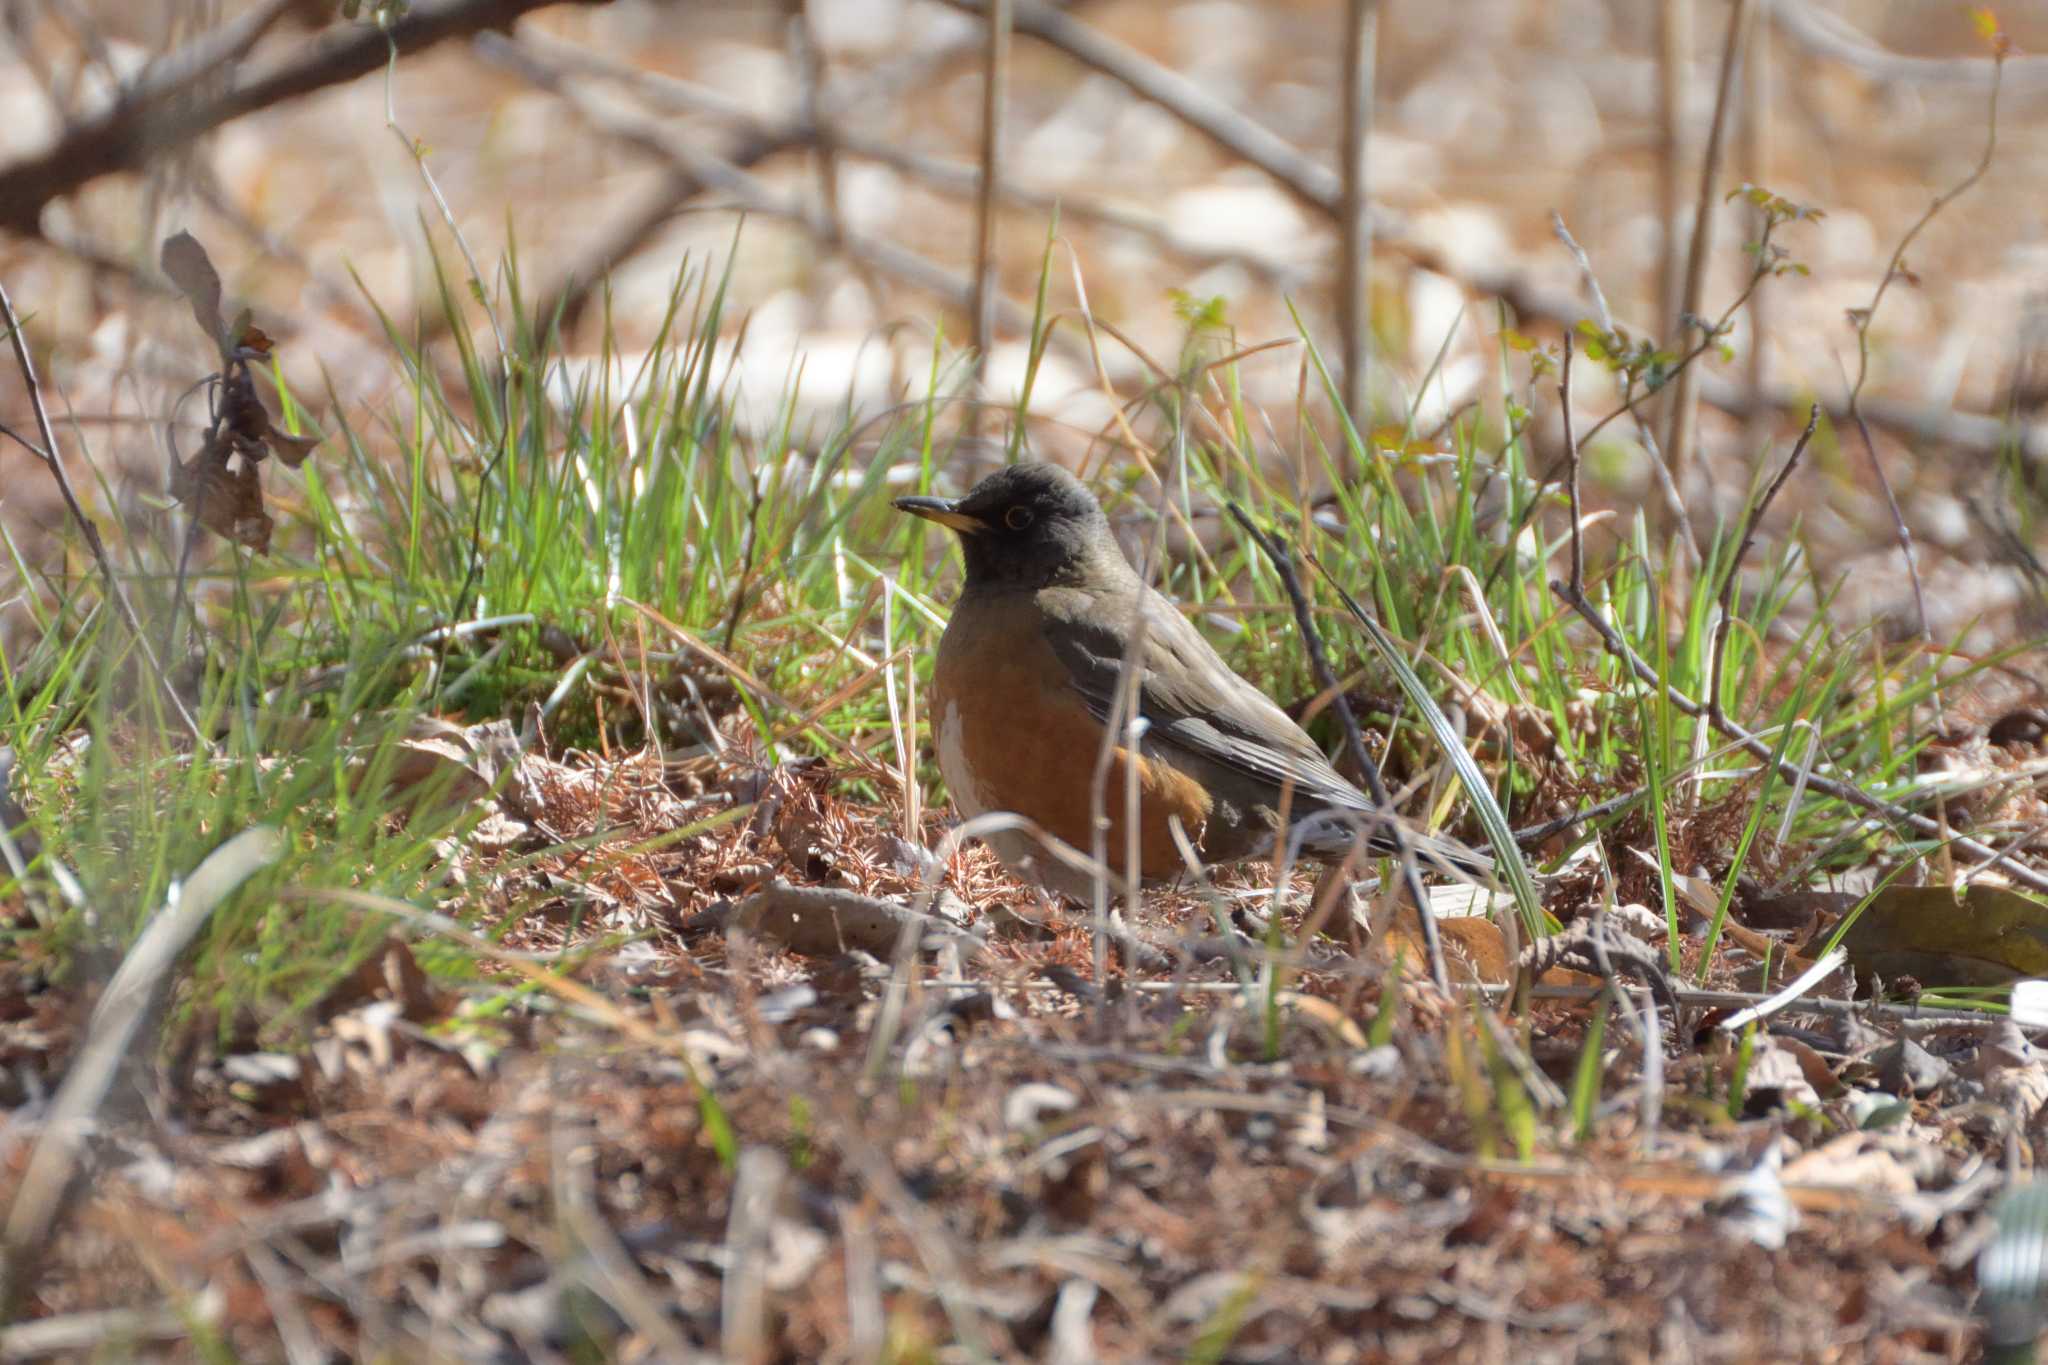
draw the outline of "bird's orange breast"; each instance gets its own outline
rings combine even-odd
[[[1015,811],[1085,853],[1092,849],[1095,776],[1105,731],[1072,685],[1066,669],[1045,639],[1043,617],[1028,593],[963,601],[946,629],[935,665],[931,713],[942,768],[963,817],[994,810]],[[1112,752],[1102,800],[1109,827],[1107,847],[1112,870],[1124,870],[1126,789],[1135,769],[1140,801],[1138,827],[1141,876],[1171,879],[1186,869],[1168,823],[1177,816],[1189,840],[1198,848],[1213,804],[1203,784],[1161,758],[1119,746]]]

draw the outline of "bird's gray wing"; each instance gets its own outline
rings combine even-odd
[[[1148,589],[1138,598],[1144,629],[1137,684],[1138,712],[1146,723],[1145,741],[1274,785],[1274,792],[1291,783],[1297,819],[1320,812],[1393,820],[1332,767],[1313,740],[1268,697],[1232,671],[1194,626],[1162,596]],[[1084,596],[1078,592],[1041,597],[1048,621],[1047,639],[1090,711],[1105,724],[1112,710],[1127,638],[1116,625],[1131,614],[1127,601]],[[1490,860],[1460,844],[1407,829],[1410,848],[1444,870],[1485,876]],[[1374,836],[1369,841],[1380,853],[1392,853],[1391,840]],[[1349,829],[1331,832],[1340,846],[1350,843]]]
[[[1146,740],[1279,786],[1292,782],[1299,807],[1315,804],[1370,812],[1370,801],[1333,769],[1309,736],[1270,699],[1232,671],[1186,618],[1155,591],[1146,590],[1138,600],[1143,626],[1142,648],[1137,661],[1138,713],[1147,724]],[[1129,599],[1081,599],[1048,601],[1048,639],[1075,688],[1097,718],[1106,721],[1112,709],[1125,648],[1125,634],[1106,615],[1130,616]]]

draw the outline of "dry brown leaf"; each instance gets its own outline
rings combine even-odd
[[[915,932],[960,932],[936,917],[925,916],[893,902],[834,888],[797,887],[777,879],[739,903],[732,927],[806,956],[836,956],[852,948],[885,958],[890,957],[906,927]]]
[[[220,278],[203,247],[190,233],[182,231],[165,240],[161,249],[160,264],[166,275],[186,298],[198,325],[225,353],[227,349],[227,331],[221,314],[222,286]]]
[[[1513,981],[1516,969],[1500,928],[1490,918],[1479,916],[1438,917],[1436,923],[1446,969],[1454,981],[1466,980],[1489,985],[1504,985]],[[1414,909],[1404,906],[1400,917],[1382,938],[1380,951],[1384,960],[1391,961],[1397,953],[1411,967],[1426,966],[1428,958]],[[1554,967],[1545,971],[1538,980],[1544,985],[1598,987],[1600,979],[1571,969]]]
[[[1998,985],[2023,977],[2048,974],[2048,903],[2007,888],[1980,883],[1969,886],[1959,898],[1946,887],[1887,887],[1878,892],[1842,939],[1860,976],[1874,973],[1884,981],[1909,976],[1933,985]]]
[[[188,465],[174,466],[171,482],[172,498],[191,507],[198,522],[221,537],[263,554],[268,548],[274,523],[263,507],[261,487],[255,464],[244,458],[237,463],[224,443],[212,442]]]
[[[261,553],[267,552],[274,524],[264,509],[257,465],[272,454],[289,467],[297,468],[319,443],[319,438],[282,432],[257,391],[250,362],[268,356],[272,342],[243,311],[230,327],[221,319],[222,283],[203,247],[187,232],[166,239],[161,252],[162,268],[188,300],[196,322],[214,343],[225,363],[212,377],[214,422],[200,451],[188,464],[177,457],[174,445],[170,474],[172,498],[191,507],[198,523],[226,539]]]

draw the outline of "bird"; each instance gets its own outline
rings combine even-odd
[[[1259,689],[1232,670],[1189,620],[1133,569],[1096,498],[1072,473],[1052,462],[1024,461],[996,470],[959,499],[903,495],[891,506],[957,532],[965,567],[964,585],[941,637],[932,675],[929,710],[941,772],[961,817],[1012,811],[1086,854],[1093,847],[1098,762],[1127,653],[1133,654],[1138,742],[1125,736],[1112,748],[1102,800],[1111,864],[1124,861],[1126,792],[1134,767],[1138,792],[1139,875],[1145,882],[1174,881],[1189,868],[1172,824],[1206,866],[1302,855],[1330,864],[1344,859],[1360,833],[1373,856],[1393,856],[1397,817],[1343,777],[1301,727]],[[984,839],[1008,867],[1050,890],[1087,902],[1097,879],[1051,856],[1027,830],[990,832]],[[1473,882],[1490,879],[1491,859],[1455,841],[1401,825],[1401,837],[1422,867]]]

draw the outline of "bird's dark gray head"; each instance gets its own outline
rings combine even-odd
[[[912,496],[894,500],[893,507],[941,523],[960,533],[968,587],[1042,587],[1120,568],[1127,575],[1130,571],[1096,499],[1074,476],[1055,464],[1036,462],[1010,465],[984,479],[959,500]]]

